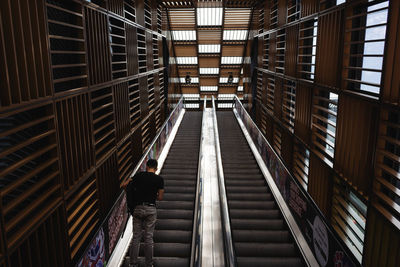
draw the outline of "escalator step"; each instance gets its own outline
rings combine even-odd
[[[193,210],[194,204],[194,202],[192,201],[168,201],[164,200],[160,202],[157,202],[157,209],[178,209]]]
[[[230,209],[230,214],[231,218],[245,218],[254,219],[252,218],[261,219],[280,219],[281,217],[280,213],[278,209],[272,210],[263,210],[251,209],[247,210],[243,209]]]
[[[281,257],[291,257],[296,256],[296,249],[293,243],[255,243],[235,242],[236,254],[239,257],[261,257],[266,256]]]
[[[231,193],[260,193],[265,194],[269,192],[265,186],[235,186],[227,185],[226,188],[227,191]]]
[[[191,210],[172,209],[171,209],[158,209],[157,212],[157,218],[160,219],[192,219],[193,217],[193,211]]]
[[[235,241],[238,242],[254,242],[252,243],[261,242],[265,242],[282,243],[289,242],[290,238],[289,232],[285,230],[284,231],[274,230],[276,231],[248,230],[233,230],[233,236]]]
[[[159,219],[158,221],[157,219],[156,227],[154,227],[158,230],[192,230],[192,220],[178,219]]]
[[[184,201],[194,201],[195,197],[193,194],[177,193],[172,193],[170,194],[166,193],[163,198],[164,200],[169,201],[167,200]]]
[[[193,186],[177,186],[165,185],[164,188],[165,192],[170,193],[189,193],[194,194],[195,192],[195,187]]]
[[[173,230],[175,231],[165,230],[155,230],[154,235],[154,242],[169,243],[190,243],[191,241],[192,235],[191,231]]]
[[[276,206],[274,201],[251,201],[233,200],[229,200],[228,202],[230,210],[231,209],[268,209],[275,208]]]
[[[283,257],[277,258],[273,257],[267,258],[269,257],[237,257],[237,262],[239,267],[263,267],[267,266],[280,267],[297,267],[304,266],[301,259],[300,258],[290,257]]]
[[[284,229],[284,223],[282,219],[267,220],[267,219],[260,220],[256,219],[231,219],[231,224],[233,229],[237,229],[246,230],[250,229],[257,230],[280,230]]]
[[[228,191],[228,199],[231,200],[252,200],[265,201],[270,200],[272,199],[272,195],[268,193],[253,193],[255,194],[249,193],[229,193]]]

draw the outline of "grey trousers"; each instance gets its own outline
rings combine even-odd
[[[157,217],[156,206],[149,206],[139,205],[135,207],[133,214],[133,234],[132,243],[130,249],[130,263],[134,266],[138,266],[138,259],[140,243],[142,236],[142,228],[144,231],[144,248],[145,262],[146,266],[153,266],[153,249],[154,245],[153,238],[153,234]]]

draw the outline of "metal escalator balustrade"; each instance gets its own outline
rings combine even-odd
[[[269,188],[248,144],[240,128],[232,111],[218,111],[217,115],[220,146],[230,220],[233,243],[236,257],[237,266],[304,266],[303,260]]]
[[[201,135],[202,113],[198,112],[186,111],[180,126],[164,163],[160,174],[164,179],[164,187],[165,191],[163,200],[157,203],[157,220],[154,235],[154,259],[155,265],[159,267],[168,266],[190,266],[193,223],[195,205],[198,163],[200,139]],[[143,243],[140,249],[140,256],[143,257]],[[140,260],[143,266],[144,259]]]

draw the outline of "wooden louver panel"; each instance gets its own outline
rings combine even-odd
[[[146,32],[143,30],[138,28],[137,31],[137,49],[138,59],[139,73],[142,73],[147,71],[147,57],[146,38]]]
[[[76,2],[71,1],[51,0],[47,0],[48,31],[49,31],[51,57],[54,89],[56,93],[87,87],[86,56],[83,16],[82,13],[82,5]]]
[[[150,144],[151,140],[150,139],[150,122],[149,117],[142,121],[141,129],[142,145],[142,151],[146,151],[146,150]]]
[[[125,23],[121,20],[117,18],[109,16],[109,30],[111,46],[112,64],[112,78],[115,79],[122,78],[127,76],[127,55],[126,46],[125,27]]]
[[[141,116],[140,109],[140,101],[139,88],[139,84],[138,79],[133,79],[128,82],[129,83],[128,87],[129,95],[129,109],[130,117],[131,129],[133,129],[138,126],[139,121]]]
[[[121,143],[117,149],[118,167],[119,176],[119,180],[120,186],[129,178],[133,170],[132,153],[132,148],[131,139],[129,136],[126,140]]]
[[[313,100],[312,125],[313,136],[313,140],[314,152],[323,160],[332,167],[335,149],[336,127],[337,115],[338,95],[334,93],[321,89],[315,89]]]
[[[107,32],[108,32],[107,15],[87,7],[85,7],[86,33],[87,38],[88,54],[89,76],[89,84],[92,85],[104,83],[111,80],[111,70],[110,53],[108,37]],[[94,25],[94,27],[89,27],[89,25]]]
[[[44,5],[43,0],[34,2],[26,0],[19,0],[15,1],[7,0],[0,3],[0,71],[1,75],[0,84],[0,108],[52,95],[49,67],[49,59],[47,51],[47,46],[45,18],[44,10],[40,8]],[[21,13],[15,12],[11,14],[11,10],[18,9],[21,5]]]
[[[90,242],[98,228],[99,224],[99,207],[96,180],[94,175],[90,175],[74,192],[67,197],[65,201],[66,205],[67,219],[67,231],[69,236],[71,257],[72,262],[76,262]]]
[[[107,87],[92,91],[91,95],[92,109],[92,113],[93,129],[95,152],[96,162],[101,161],[112,149],[115,145],[115,123],[113,105],[113,96],[111,87]]]
[[[32,266],[70,266],[72,265],[66,252],[67,243],[65,235],[65,214],[63,205],[59,205],[51,211],[43,214],[47,214],[41,218],[42,223],[36,228],[32,228],[33,232],[23,237],[24,238],[17,248],[9,250],[9,266],[17,267]]]
[[[136,16],[135,1],[133,0],[124,0],[124,14],[125,18],[131,21],[132,22],[136,22]]]
[[[282,106],[283,122],[286,127],[293,133],[294,131],[295,118],[296,96],[296,83],[293,81],[287,80],[284,82],[283,89],[283,101]]]
[[[114,203],[115,199],[116,199],[119,191],[118,166],[116,152],[115,152],[104,162],[98,167],[96,171],[97,187],[98,194],[100,202],[101,218],[100,222],[103,220]]]
[[[0,167],[0,174],[1,202],[4,226],[4,237],[7,242],[7,246],[11,247],[42,219],[43,214],[50,212],[61,199],[60,173],[58,165],[55,123],[55,118],[52,105],[45,105],[40,107],[31,109],[12,115],[7,116],[0,119],[1,128],[0,133],[0,139],[2,146],[0,157],[2,163]]]
[[[383,110],[381,119],[376,162],[376,175],[374,189],[374,193],[378,199],[378,210],[393,224],[400,230],[400,172],[399,168],[400,134],[400,112],[393,110]]]
[[[315,18],[304,22],[300,24],[299,37],[299,42],[298,51],[299,49],[298,58],[298,70],[300,78],[310,80],[314,80],[315,74],[315,65],[317,45],[317,34],[318,22],[317,18]]]
[[[294,145],[293,164],[293,172],[294,176],[299,182],[303,187],[306,191],[307,189],[308,184],[309,166],[310,156],[310,152],[303,144],[298,141],[295,141]]]
[[[125,137],[130,131],[129,107],[128,85],[127,82],[124,82],[113,86],[114,101],[115,105],[114,106],[115,114],[116,136],[117,143]]]
[[[124,16],[124,2],[127,2],[123,0],[107,0],[108,4],[109,11],[113,12],[113,13],[118,15],[120,16]]]
[[[64,186],[64,191],[66,192],[86,174],[94,165],[93,151],[91,138],[92,132],[90,116],[90,102],[88,94],[82,94],[77,96],[71,97],[60,101],[56,103],[57,112],[61,162]]]

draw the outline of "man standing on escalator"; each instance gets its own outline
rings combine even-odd
[[[164,192],[164,182],[162,177],[156,174],[158,162],[154,159],[149,159],[146,164],[146,171],[137,173],[128,184],[126,189],[127,195],[128,208],[133,218],[133,237],[129,253],[130,255],[130,262],[129,266],[138,266],[138,262],[139,248],[142,235],[142,228],[144,231],[144,241],[145,245],[144,249],[145,259],[145,266],[153,266],[153,246],[154,248],[153,235],[157,216],[156,207],[156,200],[162,200]]]

